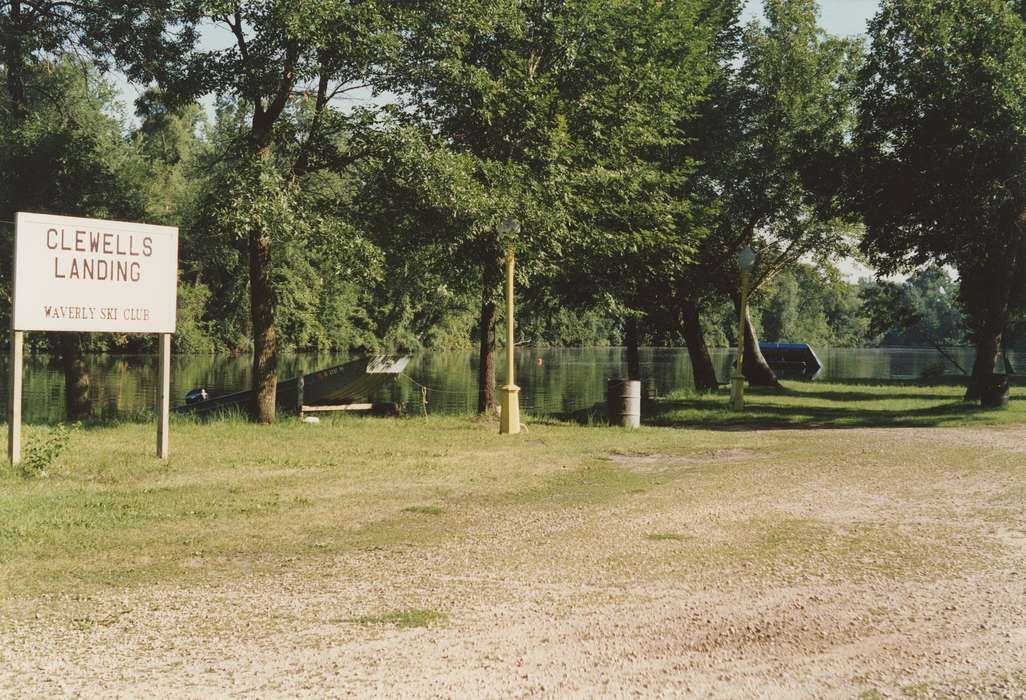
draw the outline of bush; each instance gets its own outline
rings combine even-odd
[[[70,442],[72,435],[81,427],[81,423],[74,423],[70,427],[60,423],[44,434],[40,433],[32,435],[27,442],[23,459],[20,468],[21,474],[26,477],[47,476],[49,467],[65,452]]]
[[[176,331],[173,339],[175,352],[186,354],[210,354],[216,350],[210,331],[210,323],[202,319],[212,296],[210,289],[201,283],[188,283],[180,282],[178,286],[177,320]]]

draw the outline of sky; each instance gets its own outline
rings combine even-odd
[[[879,7],[880,0],[820,0],[821,14],[821,24],[826,31],[832,34],[841,35],[861,34],[865,33],[868,20],[874,15]],[[762,0],[748,0],[748,6],[745,11],[747,16],[755,16],[761,11]]]

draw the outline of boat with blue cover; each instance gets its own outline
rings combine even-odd
[[[760,342],[759,347],[768,364],[779,377],[810,380],[815,379],[822,370],[823,366],[820,360],[811,346],[806,343],[782,343]]]

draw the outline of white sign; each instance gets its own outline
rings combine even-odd
[[[145,333],[174,333],[176,321],[176,307],[178,228],[171,227],[18,212],[16,216],[16,240],[13,329],[19,331],[55,331]]]

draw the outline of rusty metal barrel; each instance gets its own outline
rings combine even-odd
[[[610,425],[631,428],[636,428],[640,426],[641,409],[641,382],[637,380],[615,379],[609,379],[607,383],[607,414]]]

